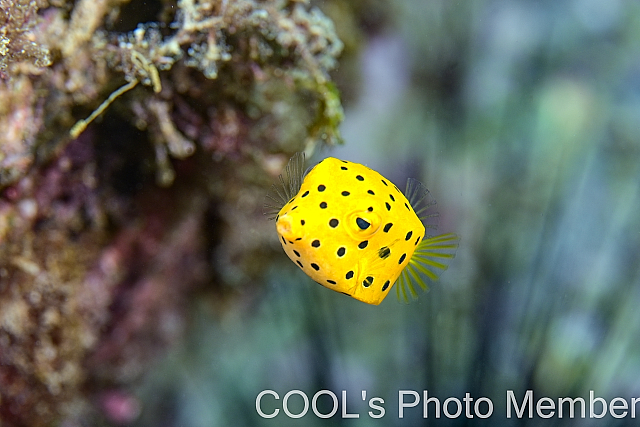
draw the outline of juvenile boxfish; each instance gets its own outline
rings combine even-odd
[[[435,230],[438,216],[435,211],[436,203],[421,183],[410,178],[404,194],[390,181],[375,171],[363,165],[330,157],[323,160],[304,173],[304,154],[298,153],[289,162],[285,169],[286,179],[280,174],[279,184],[273,186],[265,201],[264,212],[274,219],[282,247],[291,260],[316,282],[332,290],[346,294],[365,303],[377,305],[384,299],[395,282],[398,298],[403,301],[417,297],[415,283],[423,290],[429,289],[424,278],[435,280],[448,266],[458,247],[459,237],[453,233],[432,236],[425,234],[427,229]]]

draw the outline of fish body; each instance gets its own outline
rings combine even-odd
[[[277,231],[282,247],[291,260],[316,282],[332,290],[346,294],[366,303],[377,305],[386,297],[394,283],[401,277],[402,289],[398,288],[398,294],[401,299],[416,295],[413,282],[426,289],[421,273],[433,279],[448,266],[443,261],[452,258],[458,245],[458,237],[452,234],[425,239],[426,227],[412,203],[394,184],[377,172],[363,165],[330,157],[320,162],[302,178],[303,156],[292,158],[287,168],[288,183],[281,179],[283,186],[280,197],[270,197],[271,200],[281,200],[280,204],[266,205],[274,212],[280,207],[275,217]],[[424,219],[433,219],[438,215],[428,210],[435,205],[428,196],[429,192],[416,181],[411,181],[416,204],[426,204]]]

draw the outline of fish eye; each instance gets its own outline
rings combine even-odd
[[[381,226],[381,217],[375,212],[371,212],[367,210],[358,210],[353,212],[352,212],[346,216],[344,224],[346,225],[345,229],[350,236],[359,242],[366,240],[378,231]]]
[[[371,224],[367,221],[362,218],[358,217],[356,219],[356,223],[359,228],[363,230],[366,230]]]

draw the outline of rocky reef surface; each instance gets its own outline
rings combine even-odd
[[[337,128],[342,118],[341,100],[329,74],[343,46],[330,19],[306,1],[264,0],[168,0],[148,2],[123,0],[0,0],[0,291],[0,426],[79,425],[105,416],[113,422],[129,422],[137,413],[136,400],[126,393],[127,385],[144,373],[150,361],[179,338],[184,327],[186,302],[197,288],[210,287],[226,299],[238,283],[251,283],[268,261],[263,250],[271,225],[263,220],[260,208],[265,188],[280,171],[292,152],[341,141]]]

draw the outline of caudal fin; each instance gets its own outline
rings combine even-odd
[[[424,291],[428,290],[428,286],[426,282],[425,277],[432,281],[436,281],[440,275],[448,268],[449,263],[455,256],[460,241],[460,237],[454,233],[448,233],[437,236],[424,238],[417,247],[410,261],[402,272],[396,284],[396,290],[399,301],[408,302],[410,297],[413,299],[417,298],[416,284]]]

